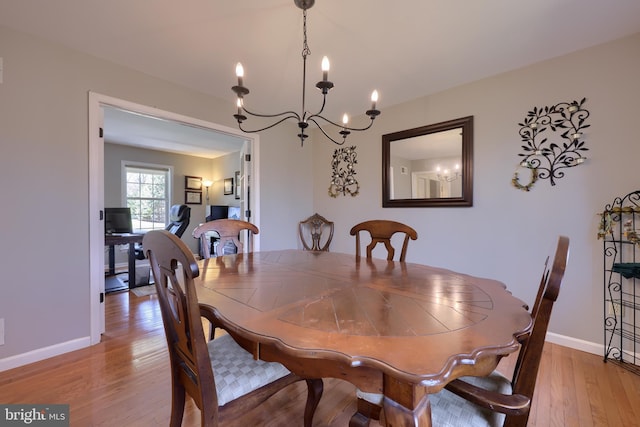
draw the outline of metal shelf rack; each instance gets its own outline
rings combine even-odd
[[[623,197],[616,197],[612,203],[607,205],[603,212],[598,237],[603,239],[604,269],[604,362],[610,361],[640,375],[640,231],[635,227],[640,227],[640,189]]]

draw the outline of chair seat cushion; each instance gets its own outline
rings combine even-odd
[[[471,403],[447,390],[443,390],[437,393],[429,395],[432,411],[432,422],[434,426],[443,427],[456,427],[503,426],[505,415],[481,407]],[[495,370],[487,377],[463,377],[459,379],[482,388],[504,394],[512,394],[511,381]],[[375,393],[367,393],[358,389],[356,393],[358,397],[378,406],[382,406],[384,395]]]
[[[474,426],[472,427],[487,426],[503,426],[506,415],[489,410],[469,402],[453,393],[445,389],[437,393],[429,396],[431,402],[432,414],[432,421],[434,426],[445,427]],[[487,377],[461,377],[462,380],[482,388],[488,390],[508,395],[512,393],[511,381],[495,370]]]
[[[214,375],[219,407],[235,399],[287,375],[290,373],[282,364],[274,362],[267,362],[259,360],[254,360],[253,355],[245,350],[228,335],[224,335],[209,342],[208,349]]]

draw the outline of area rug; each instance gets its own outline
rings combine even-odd
[[[156,294],[156,290],[155,285],[149,285],[145,286],[137,287],[129,290],[131,292],[138,297],[148,296],[150,295],[154,295]]]

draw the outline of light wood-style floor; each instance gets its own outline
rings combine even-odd
[[[170,383],[166,345],[162,323],[155,296],[137,297],[128,291],[109,295],[106,299],[107,331],[101,344],[33,364],[0,373],[0,403],[70,403],[71,426],[167,426],[170,412]],[[602,363],[602,357],[547,343],[545,349],[529,426],[640,426],[640,377],[611,363]],[[304,384],[300,383],[279,393],[260,407],[227,426],[284,426],[301,425],[306,391]],[[314,426],[346,426],[355,409],[354,386],[340,380],[326,379],[324,394],[314,418]],[[199,410],[189,400],[183,426],[199,426]],[[501,365],[502,370],[512,369],[513,357],[508,357]]]

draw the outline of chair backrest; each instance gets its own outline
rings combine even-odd
[[[188,226],[190,221],[190,212],[191,208],[186,205],[179,205],[177,204],[170,207],[169,223],[165,229],[166,230],[179,237],[181,237]]]
[[[545,263],[541,281],[533,308],[531,312],[532,320],[532,327],[529,333],[520,340],[522,345],[514,371],[512,382],[513,393],[523,395],[533,400],[533,395],[545,340],[553,306],[558,296],[562,280],[564,275],[569,254],[569,238],[565,236],[559,236],[552,264],[549,265],[549,257]],[[529,414],[518,416],[507,416],[504,426],[526,426]]]
[[[243,252],[243,244],[239,239],[240,232],[244,230],[248,230],[248,236],[249,250],[251,251],[253,247],[253,234],[259,234],[259,228],[251,223],[246,221],[233,219],[220,219],[204,223],[195,228],[193,232],[193,237],[201,239],[201,248],[204,258],[211,258],[210,248],[206,240],[206,233],[212,231],[217,232],[220,237],[216,251],[218,256],[223,255],[223,249],[225,244],[230,240],[237,248],[238,253]]]
[[[408,243],[409,238],[416,240],[418,236],[416,231],[409,226],[395,221],[385,220],[370,220],[358,224],[351,228],[350,234],[356,236],[356,256],[360,257],[361,253],[360,248],[360,231],[368,231],[371,237],[371,242],[366,248],[366,257],[371,258],[373,249],[378,243],[382,243],[387,250],[387,260],[393,260],[395,250],[391,244],[391,237],[396,233],[405,233],[400,256],[399,261],[405,261]]]
[[[190,250],[181,239],[165,230],[154,230],[146,233],[143,239],[143,248],[150,261],[153,273],[170,356],[173,393],[177,393],[176,389],[183,387],[202,411],[214,411],[213,417],[217,418],[218,404],[213,372],[205,339],[197,297],[194,285],[194,278],[199,276],[198,266]]]
[[[334,223],[325,218],[317,213],[302,221],[299,222],[299,236],[305,250],[320,251],[329,251],[329,247],[334,233]],[[325,233],[325,238],[323,242],[323,233],[325,230],[329,232],[328,237]]]

